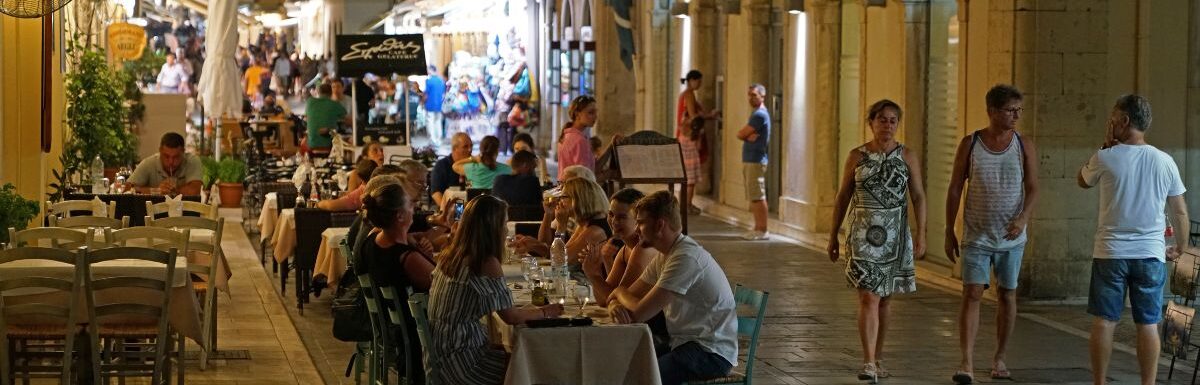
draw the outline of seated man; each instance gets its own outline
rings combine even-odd
[[[177,133],[169,132],[162,136],[158,153],[142,160],[137,166],[127,182],[140,193],[151,193],[151,189],[157,188],[161,194],[172,195],[180,194],[185,195],[199,195],[202,188],[201,178],[203,173],[201,161],[194,155],[185,153],[183,136]]]
[[[283,103],[278,103],[277,98],[274,93],[269,93],[264,98],[263,104],[259,112],[265,115],[274,116],[286,116],[290,115],[290,109],[285,102]]]
[[[539,177],[533,173],[537,164],[537,156],[527,151],[519,151],[513,157],[511,161],[514,174],[504,175],[497,175],[494,180],[491,194],[505,201],[511,206],[535,206],[541,204],[542,194]]]
[[[609,297],[609,311],[618,323],[645,322],[661,311],[665,314],[667,329],[670,334],[670,351],[658,352],[658,362],[663,385],[673,385],[688,381],[705,380],[725,376],[737,362],[738,351],[736,314],[733,293],[724,272],[711,255],[690,237],[683,234],[678,200],[667,191],[659,191],[640,200],[635,207],[637,226],[644,246],[650,246],[662,253],[647,266],[640,279],[629,288],[617,287]]]

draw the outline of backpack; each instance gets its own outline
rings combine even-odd
[[[360,245],[355,245],[347,259],[348,266],[343,279],[339,281],[331,306],[333,318],[333,334],[338,340],[348,342],[367,342],[373,340],[373,334],[370,317],[366,304],[365,298],[362,294],[360,285],[354,268],[362,261],[359,255]]]

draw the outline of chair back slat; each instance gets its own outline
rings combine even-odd
[[[218,220],[209,218],[184,216],[182,217],[169,217],[156,219],[148,216],[146,219],[146,226],[166,228],[184,228],[195,229],[216,230]]]
[[[164,291],[170,288],[172,283],[165,282],[160,279],[130,276],[118,276],[116,277],[94,278],[91,284],[93,290],[104,290],[121,287],[137,288]]]
[[[29,303],[31,304],[7,305],[3,310],[4,317],[11,318],[17,316],[27,315],[50,316],[66,320],[70,316],[71,310],[69,307],[42,303]],[[62,291],[69,291],[73,289],[73,285],[68,285],[68,289]],[[31,286],[39,288],[47,288],[44,286]]]
[[[54,248],[29,246],[23,247],[11,248],[0,253],[0,264],[23,260],[47,260],[74,265],[77,261],[77,251]]]
[[[50,216],[50,227],[58,227],[74,229],[87,228],[108,228],[119,229],[128,227],[128,217],[124,216],[120,219],[96,216],[78,216],[59,218],[55,216]]]
[[[114,304],[97,305],[92,313],[98,318],[121,315],[121,316],[132,315],[147,317],[158,317],[165,312],[160,306],[137,303],[118,303]]]
[[[428,294],[420,293],[409,294],[408,304],[415,323],[421,346],[427,347],[432,347],[432,337],[428,320]],[[425,348],[423,352],[423,360],[425,368],[426,379],[426,383],[430,385],[436,385],[436,378],[434,374],[434,370],[438,364],[436,357],[430,354],[430,348]]]
[[[42,241],[46,241],[52,248],[65,249],[73,249],[78,247],[87,245],[90,237],[88,233],[70,229],[55,227],[46,227],[32,228],[19,231],[9,227],[9,248],[18,248],[22,246],[30,246],[41,247]]]
[[[48,201],[46,202],[47,214],[56,217],[62,218],[73,217],[75,213],[84,212],[91,216],[96,216],[94,209],[94,200],[65,200],[53,203]],[[115,218],[116,210],[116,203],[111,201],[104,203],[107,210],[107,217]]]
[[[192,201],[181,201],[182,215],[187,216],[195,215],[202,218],[215,219],[218,217],[218,206]],[[170,218],[169,213],[171,202],[165,202],[153,203],[146,200],[146,215],[150,217],[157,217],[160,215],[166,215]]]
[[[64,291],[68,291],[73,290],[75,284],[73,280],[68,280],[59,278],[36,276],[27,276],[23,277],[18,277],[0,280],[0,291],[7,291],[16,289],[31,288],[46,288]]]
[[[176,248],[182,256],[187,254],[190,237],[190,229],[185,228],[178,230],[156,227],[139,226],[116,230],[106,230],[105,237],[107,243],[119,246],[128,246],[131,241],[139,241],[144,243],[135,245],[141,248],[151,248],[166,252],[171,248]],[[94,254],[91,259],[96,260]],[[152,254],[141,254],[148,256]],[[135,250],[130,252],[140,252]]]

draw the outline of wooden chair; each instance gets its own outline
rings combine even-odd
[[[177,382],[184,385],[185,372],[183,362],[186,344],[182,335],[172,332],[168,322],[170,291],[174,283],[177,249],[173,248],[165,251],[148,248],[119,246],[89,252],[83,265],[83,274],[86,284],[83,291],[88,309],[88,328],[92,346],[105,346],[104,360],[97,351],[92,354],[93,377],[104,384],[111,378],[140,377],[150,377],[152,384],[168,384],[172,369],[172,359],[178,367]],[[95,277],[91,265],[118,259],[133,259],[162,264],[165,270],[161,277],[131,276]],[[154,303],[132,301],[115,292],[126,290],[151,293],[162,297]],[[103,303],[97,303],[97,294],[111,292]],[[148,343],[127,343],[128,340],[150,340]],[[146,359],[153,359],[153,363],[147,364]],[[174,354],[169,353],[174,344]],[[115,318],[120,320],[106,321]]]
[[[432,347],[432,337],[428,320],[428,294],[420,293],[416,293],[409,296],[408,304],[415,323],[421,346],[426,347],[423,351],[423,359],[426,383],[428,385],[439,385],[433,372],[438,364],[436,357],[429,353],[429,347]]]
[[[110,217],[90,216],[81,216],[65,217],[49,216],[49,227],[58,227],[74,229],[99,228],[106,228],[121,229],[129,226],[129,219],[126,215],[119,219]]]
[[[45,202],[47,209],[47,215],[61,217],[71,217],[77,214],[85,212],[91,216],[97,216],[94,210],[94,200],[65,200],[54,203],[47,201]],[[107,212],[105,216],[111,218],[115,218],[116,210],[116,201],[105,202]]]
[[[182,201],[182,215],[189,216],[198,216],[203,218],[214,219],[218,218],[218,206],[198,202],[188,201]],[[150,201],[146,201],[146,215],[150,217],[159,218],[169,216],[170,202],[151,203]]]
[[[17,231],[11,227],[8,229],[9,239],[8,248],[15,248],[25,246],[47,246],[52,248],[65,249],[73,249],[90,244],[92,236],[89,232],[83,232],[65,228],[53,227],[48,227],[34,228]]]
[[[754,316],[744,316],[739,314],[737,332],[739,338],[748,338],[747,358],[744,367],[746,372],[742,373],[732,372],[729,376],[703,381],[690,381],[684,384],[697,385],[751,384],[757,344],[765,313],[769,292],[755,290],[746,288],[739,283],[734,290],[735,304],[748,307],[754,311]]]
[[[72,356],[79,316],[75,306],[80,285],[82,256],[84,252],[40,247],[22,247],[0,251],[0,264],[32,260],[51,261],[78,266],[71,278],[36,276],[14,277],[0,280],[0,294],[10,291],[34,289],[40,291],[49,291],[49,296],[38,295],[45,300],[17,304],[6,302],[5,295],[0,295],[0,384],[11,385],[18,377],[28,384],[31,377],[59,377],[62,384],[71,384],[74,364]],[[31,345],[29,341],[65,341],[66,342]],[[26,323],[19,317],[36,317],[37,321]],[[56,319],[58,323],[50,323],[47,319]],[[66,301],[58,301],[59,296]]]
[[[157,219],[147,215],[146,220],[148,226],[170,229],[188,229],[193,235],[198,231],[212,231],[212,236],[207,238],[189,239],[186,249],[189,254],[188,272],[194,277],[193,284],[195,294],[202,305],[202,323],[204,338],[209,347],[200,352],[200,370],[207,370],[209,354],[216,351],[217,341],[217,290],[216,285],[218,274],[224,274],[224,257],[221,244],[225,218],[210,219],[198,217],[172,217]],[[209,263],[203,263],[189,253],[201,252],[208,255]]]

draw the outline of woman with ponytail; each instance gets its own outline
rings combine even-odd
[[[595,166],[595,157],[586,130],[594,125],[597,119],[596,99],[588,95],[581,95],[571,101],[568,112],[569,120],[559,137],[557,156],[559,172],[557,177],[560,182],[565,180],[565,169],[576,164],[594,170]]]
[[[507,164],[497,162],[497,157],[499,152],[500,142],[497,137],[488,135],[480,143],[480,155],[462,159],[454,163],[452,167],[455,172],[466,177],[471,188],[492,189],[494,178],[498,175],[512,175],[512,168]]]

